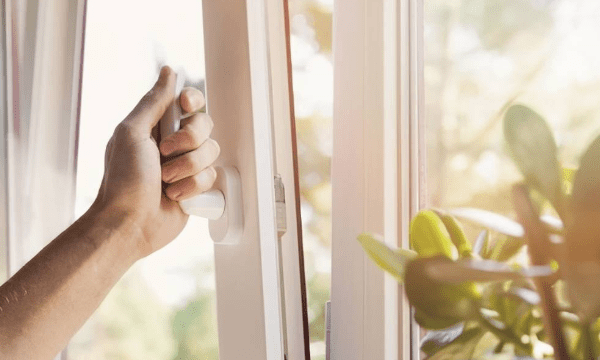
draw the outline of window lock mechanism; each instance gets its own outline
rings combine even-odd
[[[281,177],[278,173],[274,178],[275,195],[276,207],[276,221],[277,225],[278,237],[282,236],[286,233],[287,229],[286,211],[285,200],[285,190],[283,182]]]

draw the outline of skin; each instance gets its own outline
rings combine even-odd
[[[157,82],[132,111],[117,127],[106,148],[104,177],[96,200],[86,213],[48,245],[0,288],[0,359],[52,359],[67,345],[69,340],[98,307],[113,286],[134,263],[168,244],[182,231],[189,217],[181,211],[177,201],[194,196],[211,188],[216,178],[216,173],[212,165],[219,153],[219,145],[209,137],[214,123],[207,114],[198,114],[182,121],[180,130],[157,144],[157,123],[174,97],[175,74],[169,67],[163,67]],[[201,92],[192,88],[185,88],[179,100],[184,112],[193,112],[203,108],[205,101]],[[163,191],[163,181],[167,184]]]

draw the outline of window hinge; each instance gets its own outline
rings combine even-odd
[[[287,220],[285,200],[285,190],[283,182],[281,177],[278,173],[274,178],[275,195],[276,207],[276,219],[278,236],[281,237],[286,233],[287,229]]]

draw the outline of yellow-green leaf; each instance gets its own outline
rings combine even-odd
[[[445,226],[449,234],[452,241],[458,250],[460,257],[470,257],[472,252],[472,248],[470,243],[467,239],[465,234],[461,226],[458,222],[453,216],[449,215],[442,215],[441,219]]]
[[[395,277],[398,281],[403,282],[406,264],[417,256],[415,252],[407,249],[399,249],[393,250],[390,248],[376,235],[365,233],[358,236],[358,240],[369,257],[380,267]]]
[[[445,225],[435,212],[431,210],[421,210],[413,219],[410,228],[410,240],[411,246],[421,257],[432,257],[442,255],[450,259],[456,259],[454,252],[454,246]]]
[[[406,267],[405,278],[405,291],[410,304],[416,308],[421,316],[416,319],[421,325],[430,329],[441,329],[469,319],[474,315],[474,305],[480,298],[480,294],[475,283],[469,281],[456,284],[451,284],[439,281],[431,277],[428,269],[432,263],[445,263],[450,264],[454,262],[441,254],[440,256],[428,258],[418,258],[410,261]]]

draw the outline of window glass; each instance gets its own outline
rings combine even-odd
[[[299,167],[299,175],[301,199],[301,213],[303,224],[303,239],[309,327],[312,359],[325,359],[325,304],[330,298],[331,260],[331,207],[332,201],[331,192],[330,169],[332,150],[333,76],[332,53],[332,22],[333,0],[289,0],[290,14],[291,44]]]
[[[527,105],[543,116],[553,131],[558,145],[560,161],[567,167],[576,167],[578,158],[600,130],[600,49],[597,45],[600,39],[600,2],[593,0],[429,0],[424,3],[424,44],[425,116],[428,175],[427,176],[428,206],[446,208],[470,206],[514,216],[510,193],[512,185],[522,177],[507,152],[502,133],[503,107],[512,102]],[[475,239],[478,229],[465,226],[469,239]]]
[[[510,102],[521,103],[531,107],[545,118],[554,132],[558,144],[561,163],[570,166],[576,165],[580,154],[598,133],[600,113],[598,102],[600,91],[600,49],[593,44],[600,39],[600,3],[592,0],[469,0],[455,1],[433,0],[425,3],[425,77],[429,199],[431,205],[449,207],[470,205],[507,213],[512,209],[509,195],[510,185],[520,177],[505,150],[501,124],[503,107]]]
[[[134,0],[130,1],[102,0],[89,0],[87,12],[80,134],[79,142],[76,210],[78,216],[84,212],[95,199],[103,173],[105,147],[115,127],[131,110],[156,80],[161,65],[167,64],[176,69],[184,69],[188,84],[203,89],[205,76],[203,41],[202,4],[200,0]],[[134,265],[114,288],[98,310],[73,339],[67,351],[67,359],[129,359],[133,360],[196,359],[218,359],[218,342],[216,324],[213,245],[208,233],[207,220],[191,216],[188,225],[177,239],[160,251]]]

